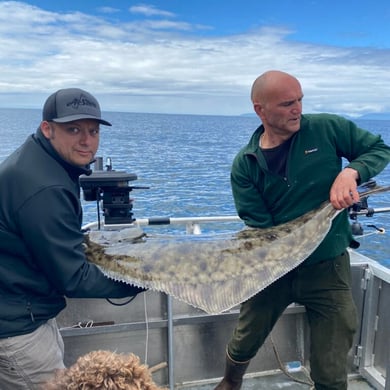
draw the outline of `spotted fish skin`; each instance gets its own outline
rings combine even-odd
[[[92,231],[86,238],[86,253],[88,260],[98,265],[108,277],[138,286],[168,294],[210,314],[216,314],[228,310],[253,296],[290,271],[300,264],[318,247],[329,231],[333,220],[342,210],[337,210],[328,202],[324,202],[320,207],[307,213],[296,219],[280,225],[264,229],[247,228],[235,234],[226,234],[197,239],[192,236],[175,238],[139,237],[127,239],[126,231]],[[390,187],[376,187],[360,195],[364,196],[390,190]]]

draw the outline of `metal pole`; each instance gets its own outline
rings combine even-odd
[[[390,390],[390,339],[388,339],[387,357],[387,363],[385,381],[385,390]]]
[[[174,385],[175,381],[174,374],[174,361],[173,338],[173,314],[172,305],[173,305],[171,296],[167,295],[167,310],[168,342],[168,381],[170,390],[174,390]]]

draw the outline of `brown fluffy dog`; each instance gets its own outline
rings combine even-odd
[[[83,356],[79,357],[75,364],[66,369],[59,371],[56,375],[55,379],[46,385],[45,390],[101,390],[105,389],[114,390],[165,390],[156,385],[152,379],[151,374],[147,366],[140,363],[140,358],[133,354],[120,354],[109,351],[100,350],[90,352]]]

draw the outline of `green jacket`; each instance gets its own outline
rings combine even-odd
[[[381,137],[359,128],[352,122],[336,115],[326,114],[302,115],[300,129],[293,138],[287,160],[286,177],[274,174],[268,170],[267,165],[259,145],[259,138],[265,128],[261,126],[255,131],[247,145],[238,153],[233,162],[231,174],[232,191],[238,215],[248,226],[264,228],[281,224],[294,219],[320,206],[322,202],[329,200],[329,194],[332,183],[343,167],[343,157],[347,160],[348,166],[359,172],[361,182],[365,182],[382,171],[390,160],[390,147],[385,144]],[[336,256],[342,253],[353,240],[347,212],[343,211],[333,222],[331,230],[320,245],[305,262],[312,263]]]

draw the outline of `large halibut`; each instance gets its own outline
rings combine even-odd
[[[207,236],[144,237],[137,240],[130,239],[133,228],[116,231],[105,230],[91,231],[86,237],[86,253],[88,260],[99,266],[108,277],[155,291],[163,292],[202,310],[210,314],[216,314],[225,311],[250,298],[299,265],[318,247],[329,231],[333,220],[343,210],[336,210],[329,202],[325,202],[320,207],[284,224],[264,229],[247,228],[237,233]],[[390,190],[390,187],[376,187],[360,194],[364,196]]]

